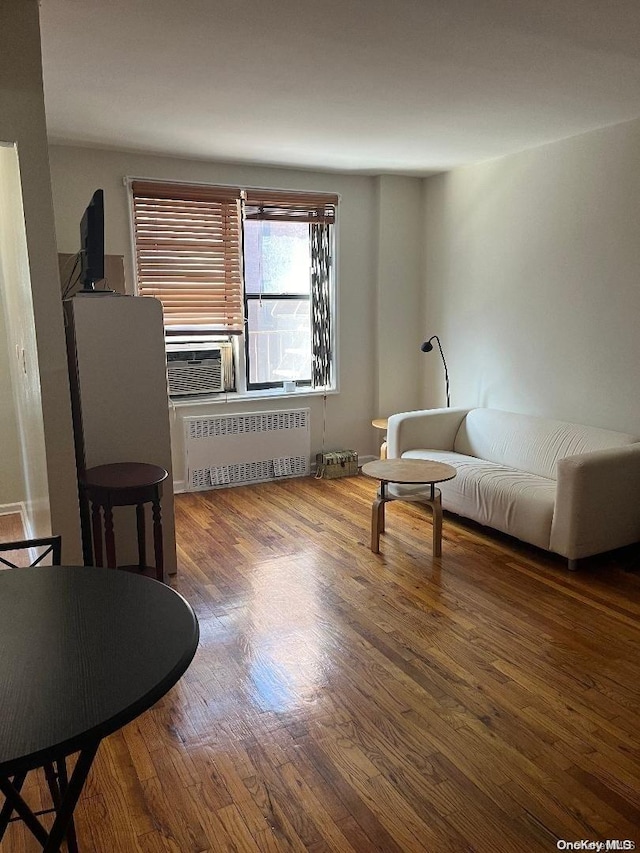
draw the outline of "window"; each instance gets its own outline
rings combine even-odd
[[[244,230],[245,306],[247,363],[248,388],[271,387],[286,380],[295,380],[300,383],[311,384],[310,246],[308,225],[304,223],[257,221],[245,221]]]
[[[244,359],[247,390],[281,387],[288,380],[315,387],[329,387],[334,383],[333,322],[334,310],[333,233],[338,198],[334,195],[133,181],[132,186],[137,293],[159,298],[163,302],[166,333],[241,336]]]

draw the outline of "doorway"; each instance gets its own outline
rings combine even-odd
[[[18,512],[22,518],[24,534],[27,538],[51,534],[51,523],[40,380],[30,276],[18,154],[15,144],[0,142],[0,393],[3,405],[0,409],[0,441],[3,451],[0,455],[0,514]]]

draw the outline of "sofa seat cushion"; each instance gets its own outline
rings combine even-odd
[[[499,464],[451,451],[421,450],[417,449],[404,452],[402,458],[430,459],[450,464],[456,468],[458,474],[454,479],[437,485],[441,491],[443,508],[516,537],[539,547],[548,549],[556,494],[556,481]],[[428,495],[428,491],[418,486],[405,486],[390,484],[389,493],[395,497],[407,500],[417,500]]]

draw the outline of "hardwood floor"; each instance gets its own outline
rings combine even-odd
[[[21,513],[13,512],[0,514],[0,542],[18,541],[24,538],[24,531]]]
[[[628,839],[640,845],[640,574],[624,570],[640,563],[636,547],[586,562],[581,571],[569,574],[563,561],[444,515],[442,559],[432,559],[429,513],[407,504],[390,503],[379,556],[370,552],[370,509],[377,483],[362,476],[332,481],[307,479],[176,496],[179,573],[174,586],[194,605],[201,624],[201,646],[183,680],[153,709],[103,743],[75,817],[82,850],[102,853],[172,851],[405,851],[502,853],[557,850],[557,841]],[[4,853],[39,849],[20,824],[12,825],[1,848]],[[28,793],[33,803],[44,795],[44,782],[33,773]]]

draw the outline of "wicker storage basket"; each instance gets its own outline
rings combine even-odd
[[[358,471],[358,455],[356,451],[350,450],[343,450],[325,453],[320,453],[316,455],[316,476],[328,479],[357,475]]]

